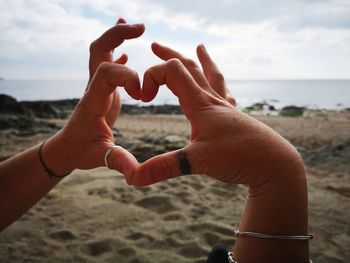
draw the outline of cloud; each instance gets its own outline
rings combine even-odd
[[[97,1],[93,0],[54,0],[50,1],[28,0],[2,0],[0,4],[0,15],[2,19],[0,26],[0,75],[15,78],[84,78],[87,74],[88,47],[91,41],[97,37],[113,24],[118,17],[124,17],[130,22],[146,22],[146,33],[142,38],[125,43],[116,52],[126,51],[130,57],[130,64],[141,72],[154,63],[160,62],[150,52],[150,43],[155,40],[168,44],[189,56],[195,57],[194,47],[201,42],[205,43],[220,67],[229,78],[318,78],[322,77],[337,78],[350,77],[349,73],[346,69],[350,67],[350,3],[346,0],[289,0],[285,1],[269,0],[264,1],[256,0],[247,1],[239,0],[231,0],[205,1],[201,0],[185,1],[136,0],[132,1],[118,0]]]
[[[34,78],[54,77],[56,72],[60,75],[57,71],[59,67],[76,71],[82,65],[82,61],[86,62],[87,50],[89,43],[106,28],[97,20],[89,19],[70,13],[59,5],[52,2],[30,1],[15,1],[2,1],[0,14],[2,21],[0,28],[0,64],[2,72],[7,72],[7,76],[15,78],[20,77],[29,78],[34,72]],[[47,75],[48,69],[52,68],[52,73]],[[18,68],[23,68],[24,72],[20,72]],[[16,69],[11,69],[11,65]],[[37,68],[36,74],[34,69]]]

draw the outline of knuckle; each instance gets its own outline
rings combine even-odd
[[[151,75],[153,75],[153,74],[155,71],[156,67],[154,66],[153,66],[149,68],[145,71],[144,75],[146,76]]]
[[[186,58],[185,60],[184,58],[184,63],[186,67],[195,68],[197,68],[198,67],[196,62],[194,60]]]
[[[215,73],[210,74],[210,81],[217,82],[225,82],[225,78],[223,74],[219,72],[215,72]]]
[[[182,62],[178,59],[176,58],[172,58],[166,62],[167,71],[173,75],[177,76],[177,75],[181,70],[181,69],[183,66]]]
[[[173,59],[168,60],[166,64],[167,64],[168,67],[173,69],[176,68],[181,67],[182,63],[179,59],[175,58],[171,58]]]
[[[104,76],[108,75],[113,69],[114,68],[114,64],[110,62],[102,62],[99,66],[97,72],[98,70],[98,74]]]
[[[136,70],[132,69],[130,69],[130,73],[132,77],[136,79],[137,78],[138,80],[138,72]]]
[[[91,43],[89,47],[89,51],[90,53],[94,53],[98,48],[98,39],[97,39],[92,42]]]

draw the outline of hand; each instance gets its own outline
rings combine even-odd
[[[102,35],[97,39],[91,43],[90,48],[89,71],[89,84],[97,69],[102,62],[113,62],[117,64],[125,64],[129,58],[126,54],[122,54],[119,58],[114,61],[113,58],[114,49],[123,43],[125,39],[129,39],[136,38],[142,35],[145,29],[143,24],[128,25],[124,19],[120,18],[115,26],[111,28]],[[119,113],[120,99],[118,92],[114,91],[111,95],[113,98],[113,102],[106,116],[106,121],[109,127],[113,127],[117,118]],[[135,97],[135,99],[139,100],[139,97]]]
[[[154,53],[166,62],[151,68],[145,72],[141,97],[143,101],[151,101],[156,95],[160,85],[166,84],[177,97],[185,115],[191,123],[192,130],[191,137],[191,143],[184,148],[193,174],[205,174],[224,182],[254,186],[261,185],[273,178],[283,178],[285,170],[298,174],[304,174],[301,160],[294,147],[271,129],[260,122],[241,112],[234,107],[235,100],[228,95],[226,85],[223,76],[202,45],[197,48],[197,54],[203,70],[198,67],[196,63],[171,49],[155,43],[151,46]],[[126,180],[130,184],[139,186],[152,184],[164,180],[183,175],[179,166],[178,151],[174,151],[157,156],[140,165],[131,176],[126,176]]]
[[[43,154],[46,159],[48,167],[60,167],[60,175],[75,169],[92,169],[100,166],[104,166],[104,155],[109,148],[114,145],[114,141],[113,134],[106,120],[106,116],[110,111],[111,107],[115,107],[118,115],[120,107],[119,100],[117,105],[113,95],[117,86],[124,86],[128,94],[134,98],[140,98],[140,81],[137,73],[123,65],[107,62],[103,62],[98,68],[89,85],[88,89],[74,111],[71,117],[63,129],[44,144]],[[113,163],[113,168],[125,174],[128,174],[135,170],[138,163],[134,157],[129,152],[122,148],[117,148],[109,155],[109,162]],[[57,156],[61,157],[57,161]],[[47,152],[44,151],[47,147]]]
[[[90,73],[88,85],[84,96],[64,129],[48,141],[45,146],[53,143],[54,147],[46,147],[54,149],[58,147],[58,151],[64,154],[65,158],[61,159],[59,164],[55,153],[48,150],[46,154],[49,167],[64,167],[66,172],[70,171],[77,168],[84,169],[88,169],[104,165],[103,160],[104,154],[109,147],[114,144],[114,140],[111,129],[114,125],[119,115],[121,105],[119,93],[115,88],[116,85],[125,86],[128,93],[136,100],[140,100],[140,87],[138,74],[122,65],[127,62],[128,57],[125,53],[113,62],[113,57],[114,49],[124,42],[125,39],[129,39],[136,38],[142,35],[145,29],[143,24],[127,25],[124,19],[119,19],[116,25],[108,30],[97,39],[91,43],[90,50],[89,71]],[[120,167],[125,171],[125,167],[133,166],[135,158],[125,151],[126,163],[118,162],[115,168]],[[92,93],[101,97],[100,102],[94,101]],[[112,153],[109,159],[113,159],[114,154],[122,150],[120,148]],[[67,145],[72,146],[66,154]],[[124,151],[121,159],[124,159]]]
[[[113,63],[113,49],[127,39],[138,37],[144,32],[144,25],[125,25],[125,20],[119,20],[119,24],[109,30],[91,44],[90,71],[90,78],[87,90],[64,128],[44,143],[27,150],[5,161],[0,163],[0,208],[1,212],[0,231],[17,219],[32,206],[60,181],[60,178],[48,176],[42,164],[39,160],[38,155],[42,157],[43,161],[53,174],[63,176],[75,169],[89,169],[104,165],[104,156],[107,150],[115,144],[111,128],[114,124],[120,111],[120,102],[119,95],[115,90],[116,86],[124,86],[129,95],[135,99],[140,99],[140,84],[138,74],[123,65],[126,61],[128,56],[124,55]],[[108,161],[112,163],[114,168],[125,174],[129,174],[136,169],[138,162],[130,153],[121,148],[116,148],[109,156]]]

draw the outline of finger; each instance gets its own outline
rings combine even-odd
[[[119,58],[114,61],[114,63],[118,64],[122,64],[123,65],[127,63],[128,59],[128,58],[127,54],[123,53]]]
[[[151,47],[155,55],[156,55],[163,60],[167,61],[168,60],[174,58],[176,58],[180,60],[191,74],[200,87],[201,87],[211,93],[213,93],[203,73],[198,66],[196,62],[184,56],[180,53],[168,47],[161,45],[158,43],[154,42]]]
[[[147,102],[151,101],[156,95],[160,85],[166,84],[173,93],[173,94],[179,98],[179,101],[186,115],[186,109],[193,109],[208,102],[208,94],[204,92],[196,82],[192,76],[181,62],[180,60],[176,59],[170,59],[165,63],[158,65],[152,67],[145,72],[143,80],[143,84],[141,94],[142,101]]]
[[[207,51],[204,45],[199,45],[197,48],[197,55],[200,62],[202,66],[203,71],[206,77],[212,88],[224,98],[226,98],[226,85],[223,74],[221,73],[216,65],[212,60]]]
[[[133,174],[124,174],[126,180],[128,184],[136,186],[144,186],[153,184],[158,182],[177,177],[183,175],[181,169],[177,155],[177,151],[167,153],[163,154],[153,157],[137,167]]]
[[[108,125],[112,130],[114,126],[119,115],[121,108],[121,103],[120,94],[115,90],[112,94],[113,100],[109,109],[109,110],[105,116],[105,120],[107,125]]]
[[[118,23],[118,24],[108,30],[92,43],[90,49],[91,53],[96,52],[108,52],[112,50],[118,46],[123,43],[123,40],[136,38],[142,35],[145,29],[144,24],[138,24],[130,25],[122,23]]]
[[[222,97],[232,104],[235,105],[235,101],[233,97],[231,95],[227,87],[226,82],[223,75],[220,71],[215,63],[211,58],[204,45],[199,45],[197,48],[197,55],[202,67],[204,74],[206,77],[211,87]]]
[[[216,177],[222,176],[220,180],[224,181],[226,180],[221,174],[228,174],[224,163],[224,159],[220,158],[213,162],[213,157],[217,156],[217,152],[214,147],[218,147],[215,140],[208,144],[204,142],[191,143],[184,148],[175,151],[162,154],[154,157],[139,165],[132,175],[127,178],[128,183],[137,186],[143,186],[153,184],[162,181],[181,176],[185,176],[193,174],[204,174]]]
[[[90,84],[89,87],[82,100],[87,106],[97,114],[101,114],[104,115],[107,107],[105,101],[108,96],[111,95],[117,86],[122,86],[133,99],[139,100],[141,95],[140,83],[139,78],[137,72],[123,65],[105,62],[103,62],[99,67]]]
[[[134,172],[139,165],[138,161],[137,160],[130,152],[123,148],[119,146],[114,148],[113,148],[107,160],[108,168],[116,170],[122,173],[125,177],[126,178],[132,178]]]

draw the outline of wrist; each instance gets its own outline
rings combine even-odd
[[[308,220],[307,187],[305,175],[297,175],[289,176],[288,174],[285,181],[281,180],[274,180],[261,187],[265,189],[251,189],[239,227],[239,231],[248,231],[264,233],[272,235],[308,235]],[[261,262],[286,262],[286,258],[296,262],[308,262],[309,254],[309,245],[307,240],[294,240],[296,241],[284,240],[265,239],[250,237],[241,237],[236,240],[234,250],[238,261],[247,262],[254,262],[258,258],[262,258],[267,254],[271,255],[265,260],[261,260]],[[254,250],[254,254],[250,253]]]
[[[64,141],[61,137],[60,132],[43,143],[41,150],[41,156],[42,160],[47,168],[55,175],[59,176],[63,176],[68,174],[76,168],[72,164],[72,159],[71,161],[67,153],[67,149],[70,147]]]
[[[297,154],[293,154],[284,160],[280,159],[275,166],[264,175],[262,177],[267,179],[263,183],[254,185],[249,187],[249,194],[247,202],[240,226],[240,231],[253,231],[272,234],[276,235],[280,234],[285,235],[302,235],[308,233],[308,207],[307,182],[303,162]]]

